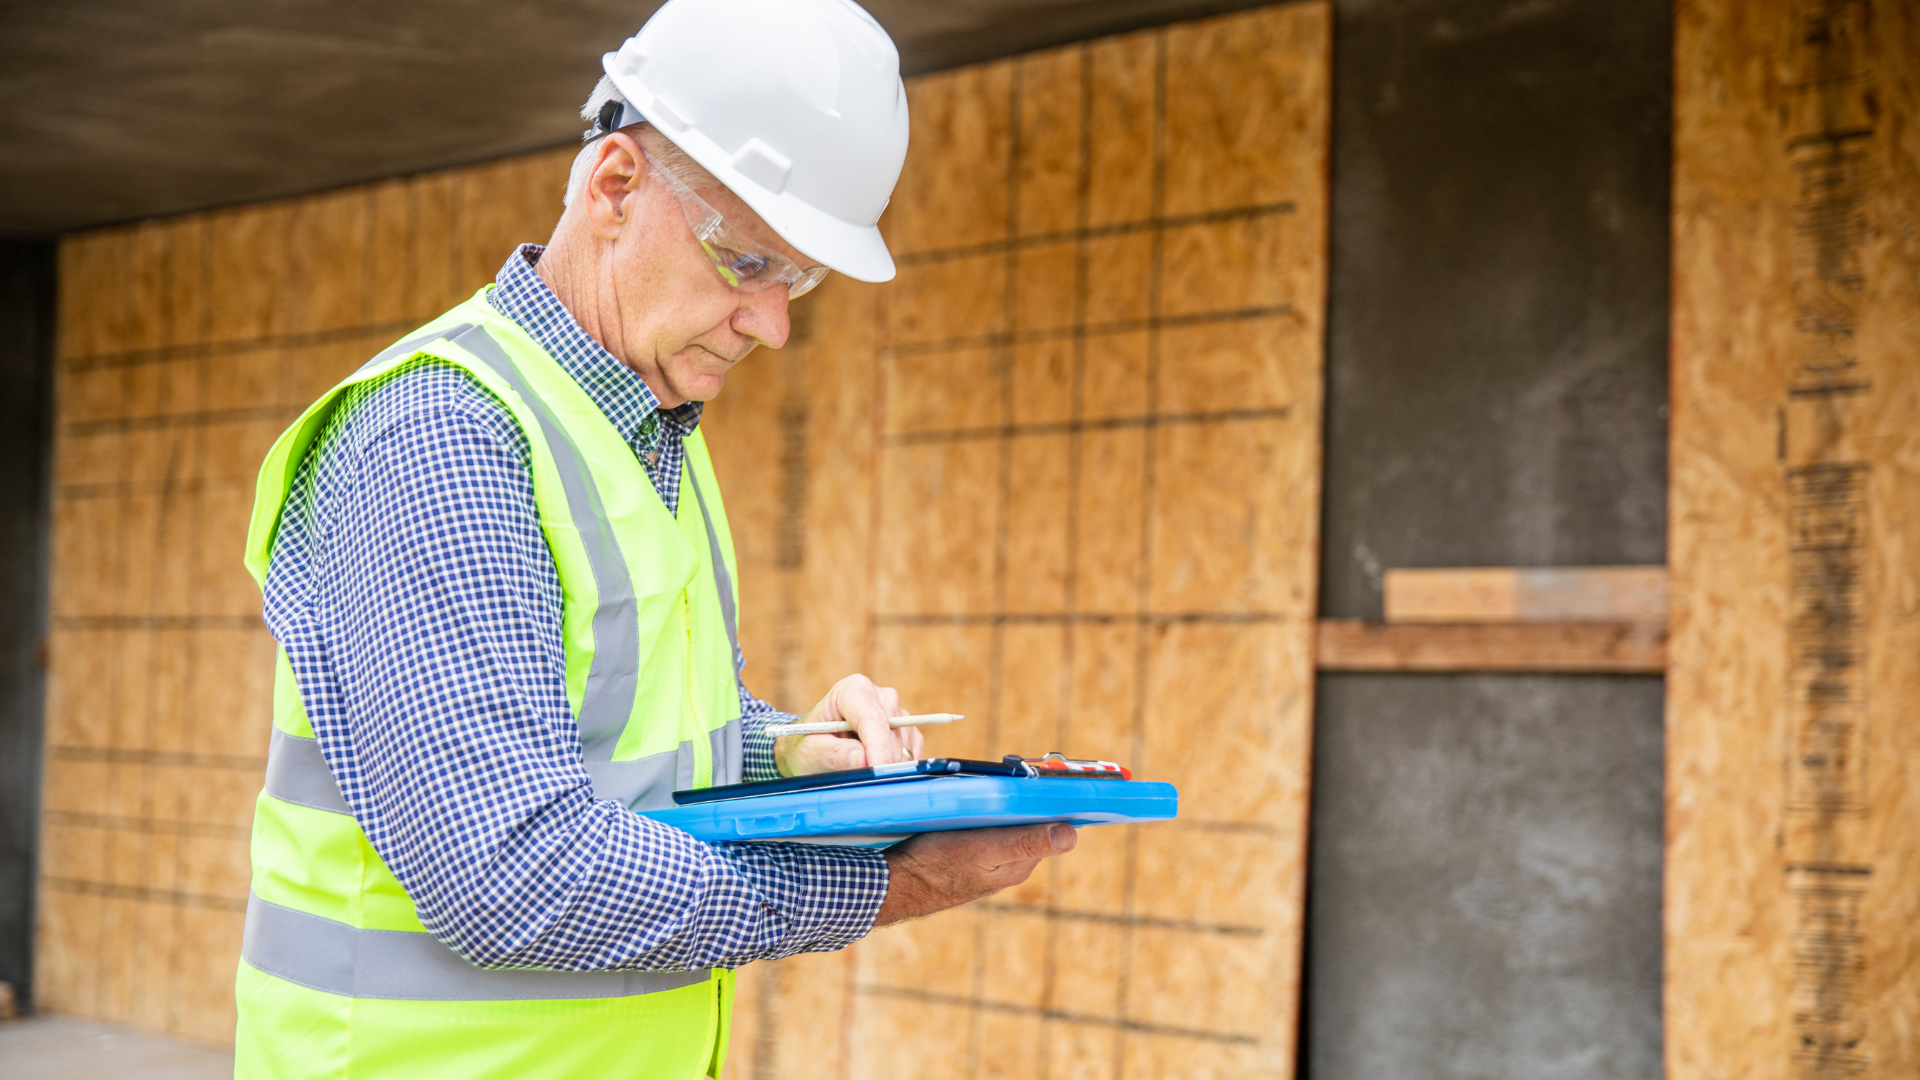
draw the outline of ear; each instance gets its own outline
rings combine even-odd
[[[588,216],[595,234],[606,240],[616,240],[632,214],[633,198],[640,184],[642,158],[640,149],[632,136],[621,131],[604,136],[588,178],[585,194],[589,199]]]

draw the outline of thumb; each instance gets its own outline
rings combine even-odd
[[[1012,839],[1009,861],[1044,858],[1071,850],[1077,844],[1077,835],[1072,826],[1064,823],[1048,824],[1023,827]]]

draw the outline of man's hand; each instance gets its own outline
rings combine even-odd
[[[841,680],[803,717],[803,722],[851,721],[856,727],[853,732],[783,737],[775,740],[774,754],[777,771],[784,777],[910,761],[922,756],[925,738],[917,728],[891,729],[890,717],[907,715],[894,688],[877,686],[867,677],[856,673]]]
[[[1052,824],[941,832],[921,834],[885,852],[890,871],[889,890],[874,923],[876,927],[921,917],[986,896],[1025,881],[1041,859],[1073,850],[1078,836],[1071,825]]]

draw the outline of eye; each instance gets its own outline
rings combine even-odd
[[[730,270],[742,278],[751,278],[765,268],[768,262],[766,258],[756,253],[736,251],[724,248],[717,248],[717,253]]]

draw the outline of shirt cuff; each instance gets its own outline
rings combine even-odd
[[[774,738],[766,732],[768,727],[798,721],[797,715],[774,710],[758,711],[751,708],[742,718],[743,768],[743,782],[771,780],[779,777],[774,751]],[[763,705],[756,700],[755,705]]]
[[[777,842],[742,842],[711,845],[754,889],[766,909],[784,923],[778,947],[749,959],[775,959],[803,952],[837,950],[853,943],[870,933],[889,888],[889,867],[882,851],[861,848]]]

